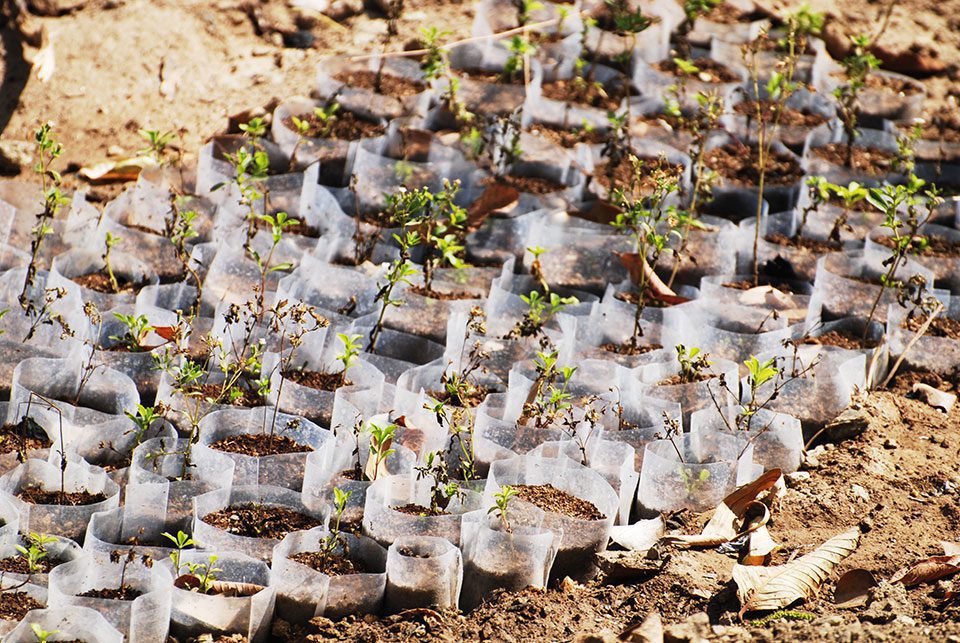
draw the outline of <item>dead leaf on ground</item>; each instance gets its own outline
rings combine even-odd
[[[662,515],[652,519],[639,521],[631,525],[615,526],[611,527],[609,536],[611,541],[631,551],[646,551],[653,547],[663,534],[665,526]]]
[[[772,555],[780,546],[770,535],[765,524],[748,533],[749,535],[746,553],[740,562],[742,565],[757,566],[768,565],[771,559]]]
[[[890,578],[890,583],[901,583],[906,587],[910,587],[924,583],[932,582],[960,572],[960,545],[945,541],[941,543],[945,551],[944,555],[929,557],[914,564],[900,569]]]
[[[519,192],[515,188],[496,183],[492,183],[487,186],[482,194],[468,209],[467,228],[471,230],[477,230],[487,218],[499,210],[507,209],[517,202],[519,198]]]
[[[90,183],[100,183],[116,181],[129,181],[136,180],[144,169],[156,167],[157,163],[152,157],[143,156],[99,163],[91,167],[84,167],[79,171],[79,175]]]
[[[877,586],[878,582],[870,571],[863,569],[853,569],[843,574],[837,581],[834,594],[834,602],[837,608],[847,609],[865,605],[869,597],[869,590]]]
[[[771,469],[763,474],[754,481],[740,487],[726,497],[716,509],[701,534],[691,535],[666,536],[663,541],[683,547],[713,547],[733,540],[738,536],[763,526],[769,517],[763,518],[766,506],[762,503],[757,502],[757,498],[763,493],[775,488],[782,479],[781,469]],[[749,529],[744,530],[745,524],[749,524]],[[748,522],[744,518],[754,518]],[[751,505],[761,505],[752,508]]]
[[[856,527],[829,540],[814,551],[790,563],[773,567],[762,567],[735,565],[732,574],[738,589],[738,596],[741,602],[740,616],[752,611],[771,611],[785,608],[797,601],[814,596],[836,566],[853,552],[859,544],[860,532]]]
[[[643,280],[646,284],[648,289],[655,299],[659,300],[671,305],[681,304],[691,300],[688,298],[679,296],[665,284],[644,259],[637,253],[614,253],[628,272],[633,283],[638,284]]]
[[[913,385],[909,396],[908,397],[922,401],[930,406],[947,414],[950,412],[957,400],[957,395],[943,391],[926,384],[918,382]]]

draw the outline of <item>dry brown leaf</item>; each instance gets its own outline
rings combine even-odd
[[[519,193],[515,188],[496,183],[490,183],[479,198],[468,208],[467,226],[468,230],[476,230],[491,215],[498,210],[505,209],[517,202],[519,198]]]
[[[746,554],[740,562],[743,565],[755,566],[769,564],[773,552],[779,549],[780,545],[772,539],[765,525],[756,528],[750,532]]]
[[[690,535],[668,536],[663,540],[672,544],[689,547],[709,547],[716,546],[734,539],[743,532],[743,524],[751,505],[758,504],[756,498],[761,494],[776,487],[783,475],[780,469],[771,469],[763,474],[754,481],[740,487],[726,497],[716,509],[700,535]],[[766,520],[760,519],[751,521],[754,529],[766,524]],[[754,507],[751,511],[756,511],[760,508]],[[750,517],[756,515],[751,512]]]
[[[774,567],[761,567],[734,565],[732,576],[738,587],[738,596],[742,605],[740,615],[754,611],[765,611],[782,609],[799,600],[813,597],[836,566],[854,551],[859,543],[860,533],[856,527],[829,540],[814,551],[787,564]]]
[[[874,576],[870,571],[863,569],[853,569],[843,574],[837,581],[834,594],[834,601],[837,608],[846,609],[865,605],[869,596],[869,590],[878,585]]]
[[[911,587],[922,583],[935,581],[960,572],[960,556],[954,555],[941,555],[927,558],[911,566],[900,569],[890,579],[891,583],[901,583],[906,587]]]
[[[124,159],[117,161],[109,161],[97,164],[92,167],[84,167],[79,171],[79,175],[90,183],[99,183],[113,181],[127,181],[136,180],[144,169],[157,166],[156,161],[151,157],[140,156],[132,158]]]
[[[637,253],[615,253],[621,263],[628,271],[631,281],[638,284],[643,280],[647,284],[647,288],[655,298],[668,304],[674,305],[690,301],[689,299],[678,295],[664,283],[643,258]]]

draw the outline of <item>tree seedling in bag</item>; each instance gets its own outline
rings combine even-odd
[[[445,513],[450,502],[454,497],[462,498],[464,493],[458,482],[450,478],[447,464],[442,452],[430,452],[426,456],[424,465],[413,467],[417,474],[416,480],[431,478],[429,515],[437,516]]]
[[[848,168],[853,166],[853,148],[854,142],[860,133],[858,127],[858,113],[860,96],[866,85],[866,80],[870,72],[879,67],[880,61],[868,51],[870,44],[870,38],[865,35],[851,36],[853,46],[851,52],[841,62],[845,72],[846,82],[832,91],[837,105],[837,113],[842,123],[846,141],[846,149],[845,164]]]
[[[512,533],[512,528],[509,519],[508,511],[511,500],[517,495],[517,491],[509,485],[501,485],[500,490],[494,494],[494,505],[489,508],[487,514],[493,514],[494,512],[501,522],[505,531]]]
[[[44,572],[43,568],[40,564],[42,560],[46,559],[49,553],[45,546],[58,541],[56,537],[34,532],[31,532],[27,537],[27,546],[16,544],[14,546],[21,556],[26,560],[28,568],[28,574],[35,574]]]
[[[114,317],[125,325],[126,329],[123,335],[113,335],[109,337],[110,340],[119,344],[131,352],[135,353],[144,351],[146,349],[143,343],[147,335],[154,330],[146,315],[128,315],[117,312],[113,312]]]

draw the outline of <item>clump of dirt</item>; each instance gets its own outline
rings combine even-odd
[[[365,120],[349,111],[338,111],[335,115],[332,125],[311,112],[297,117],[309,125],[303,135],[308,138],[323,138],[335,140],[352,141],[364,138],[382,136],[386,131],[383,125]],[[294,131],[298,131],[291,117],[284,121],[284,125]]]
[[[91,598],[109,599],[125,601],[131,601],[144,594],[140,591],[125,585],[120,588],[109,588],[93,589],[79,594],[79,596]]]
[[[282,507],[257,504],[246,504],[229,507],[201,517],[204,522],[231,534],[250,538],[273,539],[280,540],[291,532],[311,529],[323,525],[320,520],[311,516]]]
[[[26,453],[40,449],[45,449],[51,446],[52,442],[43,430],[31,420],[25,419],[15,424],[7,423],[0,427],[0,454],[10,453],[16,451]]]
[[[29,611],[42,609],[45,607],[31,596],[25,592],[9,591],[0,592],[0,619],[7,621],[18,621],[24,618]]]
[[[654,343],[646,344],[633,344],[629,340],[619,343],[608,342],[600,345],[600,348],[606,351],[622,355],[634,356],[643,354],[657,350],[662,349],[662,345]]]
[[[546,178],[536,177],[521,177],[508,174],[500,177],[490,177],[484,180],[483,185],[499,184],[500,185],[513,188],[522,193],[528,193],[536,195],[542,195],[549,194],[565,190],[567,186]]]
[[[778,245],[809,250],[817,254],[823,254],[836,251],[842,248],[842,244],[832,241],[827,241],[805,237],[789,237],[781,233],[776,233],[765,235],[764,239],[768,242]]]
[[[288,557],[292,560],[329,576],[337,576],[367,573],[367,569],[361,561],[353,560],[337,553],[325,555],[319,552],[301,552]]]
[[[228,397],[225,399],[220,399],[222,395],[228,396],[229,393],[223,391],[221,385],[210,383],[192,386],[191,392],[199,393],[202,397],[210,399],[217,403],[247,408],[259,406],[264,404],[264,400],[256,391],[244,386],[237,387],[233,390],[237,390],[241,393],[235,397]]]
[[[619,187],[630,195],[637,196],[651,193],[656,185],[655,175],[662,173],[674,177],[679,176],[683,169],[682,165],[670,163],[661,158],[653,157],[636,157],[640,163],[636,169],[629,156],[625,156],[615,165],[611,167],[610,161],[603,161],[595,166],[592,174],[593,180],[609,191]]]
[[[379,93],[401,99],[417,95],[426,89],[422,82],[387,74],[381,74]],[[334,75],[334,79],[351,87],[368,89],[372,91],[377,91],[376,84],[377,76],[376,72],[367,70],[359,71],[345,71]]]
[[[704,161],[706,165],[731,182],[742,185],[755,186],[759,184],[760,175],[758,146],[732,142],[707,151]],[[790,153],[771,150],[766,163],[765,183],[769,185],[783,185],[792,184],[802,180],[805,173],[797,159]]]
[[[115,290],[108,274],[104,271],[100,271],[72,278],[72,281],[82,287],[97,292],[107,294],[127,294],[139,292],[143,284],[142,282],[133,282],[118,274],[114,274],[119,288]]]
[[[94,504],[105,501],[107,497],[102,493],[91,493],[87,491],[66,492],[42,490],[38,487],[27,487],[18,492],[17,496],[26,502],[33,504],[44,505],[81,506]]]
[[[683,375],[677,374],[669,377],[658,382],[658,386],[671,386],[675,385],[696,383],[709,380],[718,377],[716,374],[705,372],[700,372],[692,375],[690,379],[685,379]]]
[[[343,386],[349,386],[353,383],[344,378],[342,372],[332,373],[321,372],[304,369],[294,369],[283,372],[283,376],[293,382],[311,388],[322,391],[332,392]]]
[[[933,320],[924,334],[930,336],[960,340],[960,320],[947,317],[937,316]],[[903,322],[902,327],[913,332],[918,332],[924,323],[923,316],[910,316]]]
[[[565,148],[572,148],[578,143],[596,144],[603,143],[605,139],[605,133],[596,129],[587,130],[579,126],[573,126],[566,128],[562,128],[544,124],[533,124],[528,129],[531,133],[539,135],[555,144]]]
[[[800,110],[784,105],[780,112],[779,125],[789,127],[802,127],[813,128],[827,121],[827,117],[820,114],[813,113],[808,110]],[[755,123],[757,114],[757,100],[745,100],[734,105],[733,109],[735,113],[745,116]],[[761,100],[760,105],[765,122],[772,124],[775,116],[775,111],[779,104],[768,100]]]
[[[542,484],[540,485],[512,485],[518,499],[528,502],[545,511],[559,513],[563,515],[582,520],[603,520],[605,517],[593,503],[556,488],[550,484]]]
[[[697,58],[691,61],[697,68],[698,73],[690,75],[703,82],[714,84],[735,82],[740,80],[739,76],[723,64],[708,58]],[[676,76],[685,75],[673,59],[659,61],[653,66],[659,71]]]
[[[414,503],[406,503],[408,504],[392,506],[391,509],[403,514],[424,517],[432,517],[448,515],[450,514],[446,511],[439,508],[430,508]]]
[[[832,330],[822,334],[812,337],[807,337],[803,342],[804,344],[830,346],[838,347],[850,350],[858,350],[877,347],[879,341],[871,339],[864,339],[861,334],[852,332],[847,330]]]
[[[210,445],[214,449],[221,451],[255,457],[283,454],[312,452],[313,448],[307,445],[303,445],[286,436],[263,434],[241,434],[220,439]]]
[[[609,111],[616,111],[620,106],[624,98],[628,95],[626,82],[609,87],[599,85],[595,82],[575,78],[571,80],[555,80],[542,82],[542,95],[550,99],[563,102],[572,102]]]
[[[956,257],[960,256],[960,241],[952,241],[940,236],[933,235],[921,237],[927,242],[921,250],[916,244],[911,244],[911,249],[921,256],[944,257]],[[879,237],[876,241],[881,245],[890,248],[895,247],[895,242],[892,237],[884,235]]]
[[[864,172],[870,175],[885,175],[890,172],[895,155],[891,152],[868,147],[854,146],[852,149],[851,168]],[[848,149],[846,143],[830,143],[820,147],[813,148],[813,154],[835,165],[847,167],[847,153]]]

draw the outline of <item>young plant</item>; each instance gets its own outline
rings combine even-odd
[[[533,12],[544,8],[544,4],[538,0],[512,0],[513,4],[517,11],[517,27],[525,27],[530,22],[531,16]]]
[[[502,81],[509,83],[519,76],[524,80],[525,85],[528,81],[527,77],[529,72],[526,63],[529,57],[536,51],[536,47],[529,42],[525,36],[516,35],[511,38],[508,48],[510,54],[505,63],[500,76]]]
[[[340,382],[342,386],[347,380],[347,373],[361,352],[361,345],[359,341],[362,336],[358,334],[352,334],[338,333],[337,336],[343,347],[343,351],[337,355],[335,359],[343,365],[341,372]]]
[[[678,49],[684,58],[689,57],[691,49],[689,39],[689,34],[694,30],[697,20],[701,17],[709,13],[718,6],[722,4],[724,0],[684,0],[682,4],[684,12],[684,20],[677,30],[677,37]]]
[[[804,37],[799,31],[798,23],[791,15],[787,21],[786,37],[787,47],[778,60],[777,67],[770,75],[765,87],[766,103],[761,99],[760,86],[760,62],[762,47],[769,37],[764,33],[743,47],[743,55],[748,67],[752,83],[755,108],[754,117],[756,128],[758,178],[753,249],[753,275],[754,285],[759,285],[759,242],[761,225],[763,198],[767,168],[773,145],[787,101],[800,86],[792,80],[801,53],[806,47]]]
[[[203,284],[197,271],[197,267],[191,259],[191,249],[187,244],[193,239],[199,236],[199,232],[195,229],[195,224],[198,214],[195,210],[182,208],[181,203],[182,199],[176,197],[171,199],[170,216],[165,221],[165,234],[173,246],[178,260],[189,279],[197,290],[197,296],[193,308],[189,311],[191,318],[195,317],[199,312]]]
[[[701,92],[696,96],[697,107],[692,117],[682,119],[683,126],[688,129],[692,137],[690,152],[693,163],[694,180],[686,215],[681,231],[681,240],[678,248],[674,250],[675,262],[666,286],[672,287],[687,249],[689,234],[693,227],[703,227],[698,220],[699,209],[712,195],[712,187],[718,178],[715,172],[706,167],[705,160],[707,139],[716,126],[724,110],[724,100],[714,91],[706,93]]]
[[[41,317],[31,296],[30,290],[35,286],[36,275],[41,246],[45,237],[53,232],[52,222],[62,206],[69,202],[60,189],[62,179],[60,173],[52,169],[53,164],[63,151],[62,145],[54,138],[52,124],[46,123],[35,132],[37,162],[34,167],[34,172],[40,177],[42,188],[42,211],[37,214],[37,221],[31,232],[31,257],[26,269],[22,290],[18,298],[19,302],[26,315]]]
[[[122,335],[113,335],[108,338],[112,341],[126,347],[131,352],[140,352],[144,350],[143,343],[147,335],[155,329],[149,322],[145,315],[128,315],[117,312],[113,312],[114,317],[125,325],[127,331]]]
[[[170,540],[173,544],[175,551],[170,553],[170,557],[174,567],[174,578],[179,577],[185,567],[181,562],[183,550],[195,547],[196,543],[188,534],[182,531],[178,531],[176,537],[167,532],[163,532],[162,536]]]
[[[507,339],[515,339],[523,337],[533,337],[543,334],[543,328],[546,323],[567,306],[578,304],[579,300],[573,296],[563,297],[554,292],[544,295],[535,290],[526,295],[520,295],[521,299],[529,307],[522,317],[505,337]]]
[[[433,84],[442,79],[446,81],[446,88],[439,98],[458,125],[463,126],[471,122],[475,116],[466,107],[458,95],[460,80],[450,72],[446,50],[441,44],[441,40],[451,35],[451,31],[442,31],[434,27],[425,27],[420,30],[426,52],[420,62],[420,68],[424,75],[425,82]]]
[[[431,515],[441,515],[454,497],[462,498],[463,491],[457,481],[450,479],[447,464],[442,452],[429,452],[426,456],[424,465],[413,467],[417,474],[417,480],[428,478],[432,480],[430,496],[430,505],[429,509]]]
[[[377,283],[378,291],[374,299],[374,303],[380,303],[380,308],[377,320],[370,332],[368,344],[366,351],[375,354],[378,341],[382,333],[385,316],[390,307],[398,307],[404,304],[404,300],[394,298],[393,293],[399,284],[413,285],[411,278],[418,273],[410,259],[410,249],[419,244],[420,238],[415,231],[404,231],[393,235],[399,246],[399,256],[391,264],[383,277],[383,281]]]
[[[152,406],[148,407],[138,403],[135,412],[124,411],[124,415],[133,422],[134,427],[133,431],[136,437],[136,444],[139,445],[150,430],[155,422],[162,419],[162,415],[157,412],[156,407]]]
[[[163,132],[159,130],[150,130],[142,129],[138,132],[140,136],[148,145],[138,151],[138,154],[144,154],[148,155],[155,161],[158,166],[164,166],[167,162],[167,152],[168,148],[176,136],[173,132]]]
[[[375,480],[380,470],[387,458],[395,452],[395,449],[391,448],[396,430],[398,428],[396,424],[389,424],[384,427],[370,422],[370,451],[374,458],[374,462],[371,480]]]
[[[879,188],[871,188],[866,197],[867,201],[884,215],[884,221],[880,226],[889,230],[891,243],[890,255],[882,262],[886,269],[880,280],[880,289],[872,304],[864,330],[865,337],[886,289],[892,288],[900,292],[905,288],[904,282],[896,277],[901,266],[905,264],[909,254],[917,254],[925,249],[928,240],[919,233],[921,229],[931,218],[937,205],[942,202],[937,189],[934,185],[921,196],[920,191],[926,183],[912,174],[906,185],[902,184],[894,185],[886,184]],[[901,219],[900,210],[905,209],[906,217]]]
[[[708,359],[707,354],[701,352],[701,348],[693,347],[688,349],[682,344],[676,345],[677,357],[680,368],[679,376],[683,383],[690,383],[699,381],[706,370],[712,364]]]
[[[870,44],[870,38],[865,35],[851,36],[853,46],[851,52],[841,62],[845,72],[846,82],[835,89],[833,93],[837,106],[837,113],[842,122],[846,141],[846,150],[845,163],[848,168],[853,166],[853,146],[855,139],[859,136],[858,119],[859,97],[866,85],[866,81],[870,71],[879,67],[880,60],[868,51]]]
[[[210,554],[207,563],[185,563],[190,576],[194,578],[196,584],[190,587],[190,591],[196,591],[202,594],[209,594],[216,580],[216,574],[223,571],[223,569],[215,567],[216,562],[219,558],[219,555]]]
[[[485,312],[480,308],[475,306],[470,311],[466,326],[466,331],[457,368],[448,369],[441,376],[441,383],[446,394],[446,402],[454,406],[463,407],[470,405],[470,400],[474,398],[481,393],[481,387],[475,380],[477,374],[487,371],[483,364],[491,355],[483,349],[483,343],[479,340],[475,341],[464,359],[470,332],[481,336],[486,334]]]
[[[341,108],[340,104],[336,102],[331,103],[315,108],[313,116],[319,125],[316,133],[316,137],[321,138],[329,138],[338,119],[337,115]]]
[[[46,631],[37,623],[31,623],[31,629],[36,639],[37,643],[48,643],[51,637],[60,633],[59,630]]]
[[[462,256],[465,249],[464,240],[466,232],[467,211],[454,202],[460,188],[459,179],[452,183],[445,179],[441,190],[435,194],[426,187],[411,191],[403,188],[388,196],[386,211],[391,220],[403,228],[405,235],[401,241],[401,255],[404,247],[422,246],[424,253],[422,267],[423,289],[427,295],[433,292],[433,278],[436,268],[446,265],[456,268],[462,268],[466,266]]]
[[[518,424],[522,424],[528,419],[533,418],[535,428],[543,428],[553,425],[563,425],[569,414],[573,411],[572,394],[568,392],[569,384],[578,367],[557,367],[558,356],[555,351],[551,353],[538,352],[534,365],[538,375],[528,395],[528,400],[524,405]]]
[[[46,546],[57,541],[56,537],[35,532],[31,532],[27,538],[27,546],[19,544],[14,544],[15,548],[26,561],[29,574],[43,573],[43,569],[39,563],[49,555]]]
[[[487,514],[495,513],[502,523],[504,528],[508,532],[512,532],[512,528],[509,521],[508,511],[511,500],[517,495],[517,491],[509,485],[502,485],[499,491],[494,494],[494,505],[489,508]]]
[[[653,175],[655,186],[651,196],[640,199],[629,198],[628,194],[618,189],[614,194],[614,199],[621,210],[611,224],[620,233],[629,236],[633,243],[634,251],[642,261],[646,261],[652,273],[662,254],[667,248],[671,236],[680,237],[678,228],[683,215],[673,206],[666,206],[667,197],[679,190],[678,176],[669,175],[662,170],[656,170]],[[635,349],[639,347],[639,340],[643,333],[641,326],[641,317],[645,306],[648,272],[641,269],[637,287],[633,330],[628,344]],[[631,156],[638,182],[643,169],[642,163]]]
[[[838,197],[843,201],[843,207],[841,213],[834,222],[828,237],[831,241],[839,243],[841,239],[840,235],[842,230],[852,231],[851,227],[848,223],[849,212],[855,205],[866,198],[868,193],[866,188],[854,180],[847,187],[829,184],[829,189]]]
[[[340,529],[342,518],[349,500],[353,492],[351,491],[344,491],[339,488],[334,488],[333,492],[334,496],[334,520],[328,534],[320,540],[318,552],[323,560],[325,561],[335,554],[338,548],[342,545],[346,548],[346,541],[342,539]]]
[[[824,176],[811,176],[806,179],[806,185],[808,191],[809,203],[803,207],[801,214],[801,220],[794,235],[794,239],[800,239],[808,220],[809,214],[819,209],[820,206],[828,202],[830,198],[830,194],[833,184],[829,183]]]

